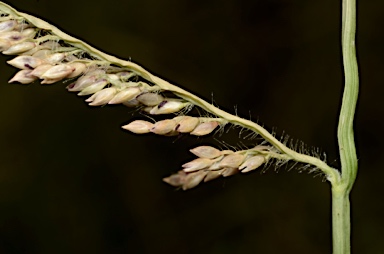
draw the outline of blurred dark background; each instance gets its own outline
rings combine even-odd
[[[232,145],[240,144],[235,129],[224,135],[198,139],[186,136],[179,139],[151,135],[139,136],[122,131],[120,126],[139,116],[123,106],[90,108],[77,95],[66,93],[65,84],[41,85],[36,82],[27,86],[6,83],[16,71],[5,63],[11,57],[1,56],[0,120],[0,253],[189,253],[216,254],[237,253],[331,253],[330,186],[319,177],[282,168],[276,173],[273,166],[264,173],[256,172],[213,181],[186,192],[177,190],[161,182],[162,178],[178,170],[181,164],[193,158],[187,150],[202,143],[218,145],[223,141]],[[280,135],[284,132],[312,147],[318,147],[327,153],[328,161],[332,166],[339,167],[336,137],[337,118],[343,86],[340,45],[340,1],[234,0],[223,1],[215,0],[204,1],[188,0],[95,1],[19,0],[7,1],[17,9],[37,16],[106,52],[141,64],[154,73],[199,95],[209,101],[213,100],[221,107],[246,118],[250,117]],[[382,165],[383,151],[383,107],[382,103],[384,58],[382,29],[384,1],[373,0],[359,2],[357,43],[361,75],[361,87],[355,128],[360,170],[352,195],[353,253],[384,253],[382,248],[384,170]]]

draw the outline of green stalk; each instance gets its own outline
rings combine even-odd
[[[332,189],[332,206],[333,240],[333,254],[349,254],[351,249],[350,244],[351,231],[350,218],[350,208],[349,195],[355,180],[357,172],[357,158],[354,139],[353,126],[353,122],[358,95],[359,82],[358,71],[358,66],[356,57],[355,46],[356,22],[356,0],[343,0],[342,5],[342,49],[344,72],[345,83],[341,109],[340,113],[338,129],[338,140],[342,174],[341,181],[333,184]]]

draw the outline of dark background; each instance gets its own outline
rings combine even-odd
[[[188,136],[178,139],[151,135],[139,136],[122,131],[119,126],[139,116],[123,106],[90,108],[77,95],[67,93],[62,83],[41,86],[38,82],[26,86],[6,83],[16,71],[4,63],[11,58],[1,55],[0,120],[0,253],[217,253],[331,253],[330,186],[319,177],[283,168],[276,173],[273,166],[264,173],[257,172],[214,181],[185,192],[176,190],[162,182],[162,178],[178,170],[181,164],[193,158],[187,149],[202,144],[220,145],[218,141],[238,145],[237,132],[206,139],[198,139]],[[19,0],[11,3],[16,9],[41,17],[71,34],[90,43],[101,50],[125,59],[131,59],[164,78],[211,101],[211,95],[216,103],[233,114],[237,105],[238,115],[256,120],[279,135],[284,132],[312,147],[318,147],[327,152],[329,164],[339,166],[336,137],[337,118],[343,86],[340,45],[340,1],[269,0],[260,1],[230,0],[226,1],[166,0],[87,1]],[[360,170],[352,195],[353,253],[383,253],[383,204],[382,200],[384,177],[382,144],[383,140],[383,40],[382,29],[384,21],[382,0],[359,2],[357,43],[361,75],[361,87],[355,128]]]

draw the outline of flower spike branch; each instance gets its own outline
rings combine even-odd
[[[303,163],[323,173],[332,186],[333,202],[333,241],[335,254],[350,253],[350,220],[348,196],[353,184],[357,170],[356,155],[354,146],[352,125],[357,96],[358,83],[357,66],[354,44],[356,0],[343,0],[343,14],[342,39],[346,84],[339,124],[338,134],[342,167],[342,174],[336,169],[329,166],[319,158],[296,152],[287,146],[258,124],[223,111],[193,94],[154,75],[137,64],[108,55],[77,39],[63,32],[39,18],[17,11],[5,3],[0,2],[0,50],[3,54],[16,56],[7,63],[20,70],[8,82],[13,83],[29,84],[40,79],[42,84],[51,84],[61,81],[72,81],[66,88],[70,92],[75,92],[79,96],[86,96],[85,101],[91,106],[101,106],[109,104],[119,104],[140,109],[152,118],[161,115],[168,117],[155,122],[135,120],[121,128],[137,134],[153,133],[158,135],[171,136],[185,134],[196,136],[204,136],[228,124],[247,129],[263,138],[263,142],[249,149],[235,151],[229,150],[219,150],[210,146],[199,146],[190,150],[197,158],[182,165],[182,169],[176,173],[163,179],[167,183],[185,190],[193,188],[200,184],[217,178],[230,176],[240,172],[245,173],[255,170],[273,159],[282,163],[293,161]],[[190,115],[192,107],[197,107],[205,112],[205,117]]]
[[[188,133],[192,135],[201,136],[209,134],[218,126],[223,126],[228,123],[248,129],[260,135],[273,149],[263,150],[265,163],[269,157],[285,161],[292,160],[311,165],[322,171],[330,182],[338,182],[340,178],[339,172],[317,158],[295,152],[282,143],[262,127],[253,122],[228,113],[220,109],[192,94],[152,74],[140,66],[130,61],[125,61],[106,54],[79,40],[64,33],[57,28],[40,19],[27,14],[18,12],[10,6],[0,2],[0,9],[2,13],[0,28],[0,49],[4,55],[19,55],[7,63],[21,70],[8,82],[18,82],[26,85],[40,78],[42,84],[50,84],[64,80],[71,79],[75,81],[66,87],[69,92],[78,92],[78,96],[91,96],[85,100],[92,106],[100,106],[108,104],[123,104],[130,107],[140,107],[150,115],[167,114],[176,113],[184,110],[188,111],[193,105],[199,107],[215,117],[194,117],[181,115],[173,118],[152,123],[140,120],[134,121],[122,128],[138,134],[150,132],[161,135],[176,135],[180,133]],[[247,151],[239,151],[235,154],[244,153],[244,160],[249,157]],[[169,98],[163,97],[165,92],[172,94]],[[143,81],[138,82],[132,81],[140,77]]]

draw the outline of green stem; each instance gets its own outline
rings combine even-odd
[[[338,140],[342,174],[340,182],[333,183],[332,190],[333,242],[333,254],[346,254],[350,253],[350,236],[351,232],[350,219],[350,212],[349,195],[355,180],[357,172],[357,158],[354,139],[353,126],[353,122],[358,95],[359,82],[358,71],[358,67],[355,49],[356,21],[356,0],[343,0],[342,5],[342,48],[343,60],[345,83],[341,109],[340,113],[338,129]]]
[[[338,188],[332,187],[332,219],[333,229],[332,234],[333,232],[333,254],[350,254],[350,210],[349,193],[345,192],[345,188]]]

